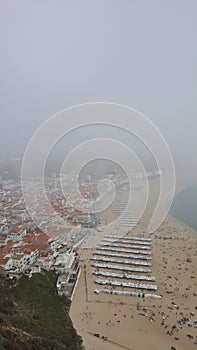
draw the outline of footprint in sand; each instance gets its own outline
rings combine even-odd
[[[144,329],[138,329],[139,332],[142,332],[147,333],[148,331]]]

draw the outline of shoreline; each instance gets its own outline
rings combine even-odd
[[[192,231],[197,234],[197,229],[191,226],[186,222],[178,218],[171,213],[170,213],[167,215],[171,217],[184,226],[188,229]]]

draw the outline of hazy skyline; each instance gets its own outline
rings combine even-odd
[[[65,108],[82,103],[96,101],[106,101],[128,105],[142,112],[154,122],[166,139],[175,158],[180,162],[197,165],[195,156],[196,146],[197,114],[197,71],[196,67],[197,57],[196,39],[197,27],[197,4],[196,0],[154,1],[121,0],[101,1],[44,1],[36,0],[31,2],[21,0],[17,1],[0,1],[0,37],[1,45],[0,86],[1,98],[0,111],[1,119],[0,156],[22,156],[28,141],[39,125],[52,115]]]

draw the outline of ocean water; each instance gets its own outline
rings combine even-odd
[[[194,229],[197,230],[197,184],[196,184],[182,191],[175,196],[170,212],[173,216],[182,221]]]

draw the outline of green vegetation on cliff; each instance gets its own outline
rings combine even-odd
[[[17,350],[43,350],[47,349],[56,350],[83,350],[81,337],[77,335],[75,330],[69,317],[69,313],[70,301],[65,297],[59,297],[56,292],[55,286],[56,282],[56,275],[52,272],[45,271],[39,274],[34,274],[31,279],[24,276],[16,282],[0,277],[0,350],[8,349]]]

